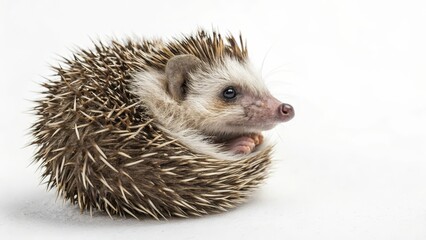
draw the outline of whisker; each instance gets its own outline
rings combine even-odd
[[[262,78],[264,78],[263,75],[264,63],[265,65],[266,59],[271,51],[273,47],[273,45],[271,45],[265,54],[265,55],[262,61],[261,66],[261,74]]]
[[[278,73],[287,72],[294,72],[296,71],[292,71],[284,68],[290,64],[284,64],[286,65],[281,65],[269,71],[267,75],[264,76],[265,81],[269,81],[267,79],[272,76]]]

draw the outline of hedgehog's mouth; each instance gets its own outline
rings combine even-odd
[[[270,130],[274,128],[278,123],[279,122],[273,121],[267,121],[263,122],[256,122],[250,123],[252,122],[240,123],[229,123],[227,124],[231,130],[231,132],[244,133],[255,133]]]

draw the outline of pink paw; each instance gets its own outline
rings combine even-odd
[[[237,154],[248,154],[252,152],[258,144],[259,146],[263,141],[263,136],[260,134],[250,134],[252,135],[242,136],[234,139],[229,142],[228,145],[231,151]]]

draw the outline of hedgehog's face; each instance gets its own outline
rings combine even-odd
[[[290,105],[282,103],[271,95],[260,78],[248,63],[243,63],[230,58],[219,64],[212,66],[203,63],[195,57],[186,55],[189,59],[190,73],[183,77],[183,81],[175,86],[169,85],[169,90],[183,106],[191,111],[191,117],[196,119],[197,126],[193,126],[210,135],[230,135],[246,133],[254,133],[273,128],[277,123],[290,120],[294,115],[293,109]],[[181,70],[185,68],[185,63],[183,62],[177,65]],[[178,91],[174,94],[173,89]]]

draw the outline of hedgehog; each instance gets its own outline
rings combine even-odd
[[[262,135],[262,131],[271,129],[279,123],[292,119],[294,115],[293,107],[274,98],[265,86],[260,76],[250,62],[245,41],[231,35],[223,36],[215,31],[199,30],[192,34],[166,41],[161,39],[130,39],[121,42],[114,40],[107,44],[101,41],[95,42],[92,49],[76,51],[71,58],[64,58],[61,65],[53,67],[55,75],[43,84],[44,90],[34,109],[37,119],[32,128],[36,150],[34,161],[41,165],[43,179],[49,189],[55,188],[59,196],[80,208],[81,212],[101,211],[113,216],[151,217],[158,220],[179,217],[199,216],[226,211],[244,202],[268,175],[273,145]]]

